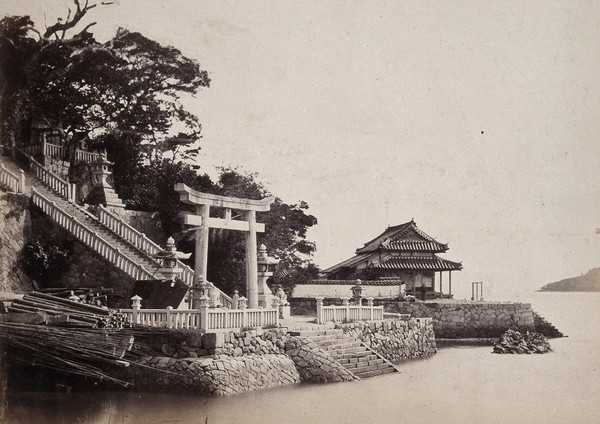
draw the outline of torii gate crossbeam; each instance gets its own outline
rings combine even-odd
[[[182,183],[178,183],[174,187],[182,202],[196,206],[196,214],[184,214],[184,224],[197,227],[195,242],[196,249],[195,260],[195,271],[196,279],[202,277],[206,282],[208,253],[209,228],[215,228],[244,231],[246,235],[246,288],[249,308],[258,308],[257,241],[257,232],[264,232],[264,224],[256,223],[256,212],[268,211],[275,198],[271,197],[260,200],[238,198],[202,193],[194,190]],[[225,218],[210,217],[210,207],[217,207],[225,209]],[[243,211],[244,220],[231,219],[231,210]]]

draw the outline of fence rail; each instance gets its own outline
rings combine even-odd
[[[383,320],[383,306],[373,306],[373,298],[367,298],[368,304],[365,306],[360,303],[356,305],[349,305],[349,298],[343,298],[343,306],[323,306],[323,298],[317,298],[317,322],[320,324],[328,322],[346,322],[369,321],[376,321]]]
[[[42,142],[41,144],[21,146],[21,150],[32,156],[46,156],[63,160],[68,161],[69,159],[67,152],[64,146],[46,142]],[[75,152],[75,161],[80,162],[91,163],[96,161],[102,157],[100,153],[84,151],[84,150],[77,149]]]
[[[12,191],[16,193],[25,193],[25,176],[23,170],[20,170],[19,176],[7,169],[3,163],[0,167],[0,184],[8,188]]]
[[[74,201],[76,191],[75,184],[72,184],[64,180],[50,171],[47,170],[44,166],[39,163],[31,156],[22,150],[17,149],[17,153],[24,158],[34,176],[37,178],[52,190],[67,200]]]
[[[104,225],[129,243],[151,257],[163,249],[151,240],[145,235],[124,221],[116,215],[102,206],[99,207],[99,221]],[[179,260],[177,260],[177,266],[183,270],[180,279],[190,287],[194,286],[194,270]],[[220,301],[223,306],[231,309],[233,304],[232,298],[218,289],[220,293]]]
[[[135,306],[131,309],[122,309],[121,311],[132,323],[172,329],[197,329],[205,331],[263,327],[279,326],[279,313],[277,309],[245,309],[231,310],[224,308],[209,308],[203,305],[199,309],[181,310],[174,310],[170,307],[163,309],[140,309]]]
[[[150,279],[154,278],[153,274],[145,269],[139,264],[101,237],[94,231],[62,209],[54,202],[50,200],[32,188],[32,199],[34,204],[39,207],[49,216],[62,227],[66,229],[78,239],[136,280]]]

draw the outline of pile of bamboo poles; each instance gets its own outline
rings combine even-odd
[[[101,379],[124,385],[129,385],[126,381],[116,378],[105,371],[103,365],[125,367],[129,365],[129,361],[124,358],[133,346],[134,338],[130,335],[117,330],[97,329],[85,329],[65,328],[31,324],[0,322],[0,343],[11,348],[11,357],[26,364],[40,366],[66,373]]]
[[[47,324],[61,325],[73,327],[96,328],[122,328],[130,325],[122,314],[115,310],[63,298],[40,292],[33,292],[28,294],[24,295],[22,299],[13,301],[11,305],[7,308],[8,312],[25,313],[34,313],[39,312],[55,318],[48,320]]]

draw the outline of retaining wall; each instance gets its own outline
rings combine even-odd
[[[140,350],[145,354],[152,356],[160,356],[172,358],[195,358],[213,355],[223,355],[237,357],[253,354],[283,354],[285,350],[285,343],[287,339],[287,329],[266,329],[264,330],[252,330],[236,332],[202,333],[197,330],[159,330],[154,334],[147,334],[143,336],[136,336],[136,342],[140,344]]]
[[[428,356],[437,352],[432,319],[422,318],[424,319],[391,320],[342,324],[336,325],[346,333],[361,341],[378,354],[390,361]]]
[[[247,391],[273,387],[300,382],[300,377],[293,362],[288,356],[279,354],[269,355],[250,355],[237,358],[228,356],[179,359],[163,357],[143,357],[125,369],[126,378],[133,383],[133,389],[140,389],[165,392],[192,392],[208,394],[232,394]]]
[[[495,302],[449,301],[447,302],[399,302],[391,308],[394,312],[398,312],[421,318],[431,318],[433,322],[433,329],[437,338],[485,338],[498,337],[503,334],[506,330],[511,329],[522,332],[529,331],[535,331],[533,312],[530,303]]]
[[[338,362],[316,344],[302,337],[296,336],[290,336],[287,341],[285,347],[286,353],[293,361],[302,380],[306,382],[330,382],[351,381],[358,378]]]
[[[19,255],[24,245],[29,239],[31,235],[31,216],[28,208],[30,202],[27,196],[9,193],[0,188],[0,291],[16,293],[24,293],[33,290],[32,280],[19,268]]]

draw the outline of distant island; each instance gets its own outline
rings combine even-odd
[[[539,291],[568,292],[573,292],[577,291],[582,292],[600,292],[600,268],[593,268],[584,275],[576,277],[564,279],[559,281],[547,284],[542,287]]]

